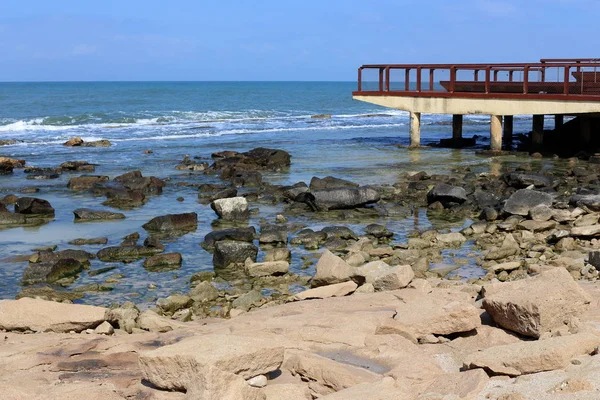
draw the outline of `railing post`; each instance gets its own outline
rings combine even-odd
[[[454,94],[455,88],[456,74],[456,70],[454,66],[453,66],[451,67],[450,68],[450,92]]]
[[[417,67],[417,91],[420,92],[421,92],[421,77],[422,69],[421,67]]]
[[[479,71],[478,69],[474,69],[474,81],[477,82],[479,81],[479,77],[478,75]]]
[[[529,73],[529,67],[527,66],[524,67],[523,87],[523,93],[526,94],[528,93]]]
[[[490,65],[489,67],[488,65],[485,70],[486,75],[485,82],[485,93],[489,93],[490,91],[491,70],[491,69]]]
[[[434,90],[434,70],[435,69],[431,68],[429,74],[429,90],[432,91]]]
[[[509,71],[509,82],[512,82],[513,81],[514,71],[510,70],[512,71]]]
[[[362,67],[359,67],[358,70],[358,91],[361,92],[362,90]]]
[[[410,89],[410,70],[411,69],[407,68],[405,70],[405,90],[407,93]]]
[[[570,67],[566,66],[564,68],[564,75],[563,80],[564,78],[563,87],[563,93],[566,95],[570,94],[569,93],[569,87],[570,71]]]
[[[383,90],[383,82],[384,74],[383,76],[384,68],[379,67],[379,92],[382,92]]]
[[[389,92],[390,90],[390,67],[388,66],[385,71],[386,87],[386,91]]]

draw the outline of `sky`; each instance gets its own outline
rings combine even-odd
[[[96,1],[26,0],[0,0],[0,81],[146,81],[150,80],[199,81],[354,81],[359,65],[377,63],[464,63],[487,62],[534,62],[542,58],[600,57],[600,48],[595,44],[600,32],[600,0],[302,0],[174,0],[168,1],[108,0]]]

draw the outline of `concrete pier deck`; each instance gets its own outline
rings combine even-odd
[[[557,126],[562,125],[563,116],[581,116],[584,121],[587,117],[600,115],[600,59],[544,59],[537,63],[515,64],[378,64],[361,66],[358,71],[358,90],[352,93],[354,99],[410,112],[410,147],[420,147],[420,125],[421,114],[453,114],[452,139],[458,141],[462,140],[462,116],[472,114],[490,114],[490,149],[496,151],[502,150],[503,134],[512,138],[512,123],[514,115],[532,115],[531,149],[543,147],[544,115],[554,115]],[[584,132],[586,124],[582,124],[579,140],[585,142],[590,140],[589,132]]]

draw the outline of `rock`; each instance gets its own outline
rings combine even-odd
[[[283,383],[279,384],[267,385],[263,390],[267,400],[288,400],[292,399],[297,400],[314,400],[309,389],[307,386],[301,384],[289,383]]]
[[[383,261],[378,260],[370,262],[359,267],[354,268],[352,271],[352,279],[361,285],[365,283],[373,283],[379,278],[392,272],[393,268],[389,265]]]
[[[245,269],[247,274],[252,277],[273,276],[277,276],[286,274],[289,270],[289,263],[286,261],[270,261],[272,262],[250,263],[245,263]]]
[[[466,368],[483,368],[495,374],[503,375],[516,376],[566,368],[574,357],[594,353],[600,344],[600,337],[592,333],[586,333],[555,337],[544,340],[521,342],[488,348],[470,355],[466,357],[464,363]]]
[[[104,321],[98,326],[94,329],[94,333],[99,334],[107,335],[111,335],[114,333],[114,329],[112,325],[106,321]]]
[[[95,185],[104,183],[109,181],[108,176],[101,176],[83,175],[78,177],[74,177],[69,180],[67,187],[72,190],[87,190],[91,188]]]
[[[168,314],[172,314],[177,311],[189,307],[193,301],[191,297],[182,295],[171,295],[166,298],[162,298],[158,300],[156,304],[160,308],[163,313]]]
[[[233,228],[211,232],[206,235],[202,244],[202,247],[208,250],[213,250],[216,242],[221,241],[227,240],[232,241],[239,241],[251,243],[254,241],[255,236],[256,232],[254,227],[250,226],[251,227]]]
[[[246,171],[259,170],[280,171],[290,166],[290,154],[282,150],[263,148],[257,148],[244,153],[240,153],[229,151],[218,153],[212,155],[216,162],[210,167],[214,170],[222,170],[226,168],[232,168],[239,171],[248,170]]]
[[[548,187],[552,187],[553,183],[551,179],[543,176],[538,175],[526,174],[513,172],[502,175],[502,177],[505,182],[508,186],[513,187],[519,189],[524,189],[533,185],[534,187],[539,188]]]
[[[349,209],[361,207],[370,204],[378,202],[381,197],[377,190],[367,187],[359,188],[340,188],[316,190],[308,193],[304,201],[316,211],[322,211],[342,209]]]
[[[22,282],[23,285],[30,285],[41,282],[53,283],[61,279],[75,276],[84,270],[84,264],[80,261],[70,258],[65,258],[52,261],[48,261],[37,263],[30,263],[23,273]]]
[[[312,288],[349,281],[354,274],[355,270],[342,259],[332,253],[328,250],[325,250],[318,261],[316,268],[316,272],[311,282]]]
[[[289,249],[288,248],[284,248],[278,247],[279,248],[275,248],[267,250],[264,257],[263,261],[265,262],[274,261],[289,261],[291,258],[291,253]]]
[[[106,310],[105,316],[105,320],[118,327],[122,330],[126,332],[131,334],[136,326],[136,321],[140,313],[133,303],[126,303],[121,307],[113,308]]]
[[[373,283],[373,285],[376,291],[395,290],[404,288],[408,286],[414,277],[414,273],[412,268],[408,265],[404,265],[395,267],[388,273],[384,275],[377,278]]]
[[[485,207],[482,211],[481,216],[480,218],[484,219],[487,221],[495,221],[498,217],[498,211],[495,209],[491,207]]]
[[[324,178],[312,177],[309,188],[311,191],[323,189],[342,188],[358,188],[359,186],[358,184],[345,180],[337,178],[330,176]]]
[[[112,144],[109,140],[103,139],[99,140],[86,142],[85,141],[79,145],[83,147],[108,147],[112,146]]]
[[[107,244],[108,242],[108,238],[88,238],[90,239],[82,238],[78,238],[68,242],[69,244],[78,246],[87,245],[100,245]]]
[[[507,271],[509,272],[520,268],[523,264],[520,260],[515,262],[508,262],[497,264],[492,266],[489,270],[496,274],[503,271]]]
[[[357,234],[349,228],[345,226],[330,226],[322,229],[321,232],[324,233],[326,238],[339,238],[345,240],[358,240]]]
[[[179,231],[194,231],[197,229],[198,219],[197,213],[193,212],[192,213],[172,214],[165,215],[153,218],[150,221],[143,225],[143,228],[148,231],[164,232]]]
[[[448,184],[441,183],[436,185],[427,195],[428,205],[439,201],[446,208],[454,204],[461,204],[467,201],[467,197],[465,189],[460,187],[448,185]]]
[[[85,161],[68,161],[60,164],[58,168],[59,169],[63,171],[82,171],[93,172],[95,169],[96,164],[91,164]]]
[[[111,185],[113,186],[95,186],[91,189],[95,196],[106,196],[107,200],[101,204],[104,205],[124,209],[128,209],[140,206],[146,203],[147,201],[145,194],[139,190],[131,190],[117,186]]]
[[[190,291],[189,296],[196,302],[209,302],[215,300],[219,297],[219,291],[210,283],[206,281],[201,281],[203,282],[198,283],[195,288]]]
[[[219,268],[226,267],[231,264],[243,264],[249,257],[252,261],[256,261],[258,250],[258,248],[251,243],[227,240],[223,241],[215,242],[215,248],[213,256],[213,264],[215,268]]]
[[[20,197],[15,204],[14,209],[15,213],[22,214],[50,215],[54,215],[55,211],[48,201],[43,199],[28,197]]]
[[[536,233],[547,231],[556,228],[556,222],[552,221],[542,221],[530,220],[526,220],[521,222],[517,226],[517,228],[524,230],[530,231]]]
[[[62,145],[67,146],[71,146],[69,147],[77,146],[81,146],[84,142],[82,138],[78,137],[75,137],[70,139]]]
[[[152,332],[159,332],[163,333],[172,331],[178,322],[170,320],[166,318],[162,317],[155,312],[151,310],[147,310],[142,312],[137,319],[137,324],[140,329]]]
[[[329,119],[333,116],[330,114],[318,114],[316,115],[312,115],[311,118],[314,119]]]
[[[374,237],[379,239],[384,238],[389,238],[393,237],[394,233],[388,230],[385,226],[376,224],[370,224],[366,226],[365,231],[367,235],[369,235],[374,236]]]
[[[250,397],[238,394],[237,397],[225,396],[232,387],[236,377],[242,380],[242,384],[249,389],[258,390],[250,387],[245,380],[274,371],[279,369],[283,361],[284,353],[284,348],[275,346],[272,340],[245,336],[221,335],[203,335],[181,340],[177,343],[165,346],[152,351],[140,354],[139,363],[143,378],[160,389],[186,391],[195,393],[199,396],[190,398],[215,399],[256,399],[265,397]],[[232,379],[223,380],[217,376],[224,373]]]
[[[133,245],[135,246],[114,246],[101,249],[97,254],[98,259],[105,262],[115,261],[130,262],[156,254],[164,251],[164,248],[141,246]]]
[[[287,244],[288,236],[287,227],[283,226],[275,225],[266,225],[261,227],[261,232],[259,238],[259,243],[264,244],[278,244],[280,243]]]
[[[121,213],[116,213],[108,211],[102,210],[96,210],[85,208],[80,208],[73,211],[74,216],[75,216],[75,222],[97,221],[110,220],[116,220],[125,219],[125,215]]]
[[[504,212],[509,214],[527,216],[533,208],[543,205],[551,207],[552,203],[552,196],[546,193],[533,190],[524,189],[520,189],[510,196],[510,197],[506,202],[503,209]]]
[[[490,379],[484,370],[479,368],[461,372],[452,373],[440,376],[423,391],[429,396],[433,394],[443,396],[456,396],[455,399],[475,399],[486,386]]]
[[[585,226],[573,227],[571,230],[570,235],[576,237],[595,237],[600,236],[600,225],[591,225],[589,226]]]
[[[242,295],[236,299],[231,304],[232,308],[241,310],[245,311],[249,311],[253,307],[261,303],[263,298],[262,294],[258,290],[253,290],[249,292]]]
[[[114,178],[114,181],[123,188],[131,192],[138,192],[147,195],[161,194],[163,189],[166,185],[165,181],[153,176],[148,177],[144,177],[139,169],[138,171],[132,171],[121,175]]]
[[[358,287],[358,285],[352,281],[348,281],[346,282],[324,286],[307,290],[299,293],[294,296],[293,295],[293,299],[298,300],[317,299],[321,299],[333,297],[340,297],[348,295],[354,292]]]
[[[264,375],[258,375],[258,376],[251,378],[246,381],[248,385],[258,388],[262,388],[266,386],[268,381],[266,376]]]
[[[450,232],[452,233],[442,234],[437,234],[436,236],[436,240],[440,243],[445,245],[454,244],[461,244],[467,241],[467,240],[464,235],[459,232]]]
[[[565,268],[553,268],[534,277],[507,283],[501,283],[486,286],[483,306],[496,323],[502,327],[524,335],[539,338],[543,333],[553,331],[570,323],[573,318],[578,316],[586,310],[591,300],[590,296],[578,286]]]
[[[57,291],[52,288],[53,287],[36,285],[32,287],[24,287],[15,297],[17,300],[21,298],[27,297],[37,299],[62,303],[70,303],[83,297],[83,293],[61,291]]]
[[[154,255],[146,259],[143,264],[143,267],[149,270],[155,270],[160,269],[165,267],[176,268],[180,268],[182,263],[182,257],[180,253],[166,253]]]
[[[600,211],[600,195],[596,194],[587,194],[585,195],[577,194],[572,196],[570,200],[570,204],[579,207],[584,207],[590,210],[595,212]]]
[[[546,205],[543,204],[532,208],[529,213],[532,220],[541,222],[550,220],[555,214],[555,210]]]
[[[244,220],[249,218],[249,212],[247,200],[243,197],[234,197],[232,198],[228,198],[220,199],[216,200],[211,203],[211,207],[215,212],[219,218],[226,220]]]
[[[0,211],[0,226],[9,225],[23,225],[27,223],[27,219],[26,219],[25,215],[12,213],[8,211]]]
[[[83,305],[67,304],[28,298],[22,298],[18,300],[0,300],[0,329],[4,329],[8,331],[24,331],[29,330],[37,332],[69,332],[71,331],[80,332],[87,329],[93,329],[103,322],[106,309],[102,307]]]
[[[4,146],[16,144],[17,142],[16,140],[12,139],[7,139],[3,140],[0,140],[0,146]]]

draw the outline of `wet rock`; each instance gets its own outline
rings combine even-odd
[[[70,303],[83,297],[82,293],[62,291],[58,291],[47,285],[37,285],[24,287],[14,299],[26,298],[25,297],[49,301],[53,301],[63,303]]]
[[[532,185],[537,188],[552,187],[553,183],[551,179],[543,176],[530,174],[526,174],[513,172],[514,173],[510,173],[504,174],[502,178],[507,185],[519,189],[523,189],[532,186]]]
[[[84,142],[82,138],[78,137],[74,137],[62,144],[65,146],[73,147],[76,146],[81,146]]]
[[[439,201],[446,209],[454,204],[461,204],[467,201],[467,197],[466,192],[464,188],[450,185],[441,183],[443,184],[437,184],[427,195],[427,200],[429,205]]]
[[[247,170],[260,170],[279,171],[290,166],[290,154],[282,150],[263,148],[257,148],[244,153],[228,152],[214,153],[213,157],[215,161],[211,168],[217,170],[221,170],[227,167],[235,167],[238,171]]]
[[[263,261],[267,262],[270,261],[289,261],[291,258],[291,253],[289,249],[287,248],[275,248],[273,249],[269,249],[265,254]]]
[[[366,234],[369,235],[373,236],[376,238],[380,239],[385,238],[389,238],[393,237],[394,233],[388,230],[385,226],[377,224],[369,224],[365,229]]]
[[[600,338],[592,333],[579,333],[573,335],[549,338],[545,340],[522,342],[492,347],[467,356],[464,363],[467,368],[483,368],[499,375],[518,376],[524,374],[531,374],[543,371],[562,369],[568,366],[574,357],[589,354],[595,351],[600,344]]]
[[[37,263],[30,263],[23,273],[22,282],[23,285],[31,285],[41,282],[52,283],[64,278],[73,277],[78,275],[85,268],[86,264],[80,261],[70,258],[62,258],[55,261],[48,261]]]
[[[170,315],[179,310],[189,307],[193,301],[191,297],[182,295],[172,295],[165,298],[159,299],[156,304],[160,309],[163,313]]]
[[[112,146],[112,144],[109,140],[103,139],[100,140],[92,141],[82,141],[84,142],[80,144],[80,146],[85,147],[108,147]]]
[[[260,186],[262,183],[262,174],[257,171],[238,171],[234,169],[231,170],[227,169],[222,172],[221,176],[223,179],[227,179],[231,181],[234,187],[256,186]]]
[[[30,197],[20,197],[15,204],[15,213],[22,214],[50,215],[54,215],[55,211],[48,201],[42,199]]]
[[[288,237],[287,226],[271,225],[266,225],[261,227],[261,232],[259,238],[259,243],[264,244],[287,244]]]
[[[324,178],[312,177],[309,188],[311,191],[324,189],[341,188],[357,188],[360,186],[357,184],[343,179],[332,177],[333,176],[328,176]]]
[[[13,173],[14,167],[11,163],[7,162],[0,162],[0,175],[8,175]]]
[[[148,231],[162,232],[181,231],[193,231],[197,229],[198,217],[196,213],[192,212],[193,213],[174,214],[170,214],[153,218],[150,221],[143,225],[143,228]]]
[[[247,200],[243,197],[236,197],[230,198],[220,199],[216,200],[211,203],[211,207],[215,212],[219,218],[232,221],[239,220],[246,220],[249,216],[249,212]]]
[[[52,252],[54,251],[40,251],[37,253],[32,255],[29,260],[32,263],[38,263],[53,262],[57,261],[61,259],[74,259],[81,262],[86,263],[86,265],[90,265],[89,264],[88,260],[94,258],[94,254],[81,250],[67,249],[67,250]]]
[[[0,226],[23,225],[27,224],[27,220],[25,215],[12,213],[7,210],[5,211],[0,211]]]
[[[150,270],[158,270],[166,267],[170,269],[176,268],[180,268],[182,263],[182,257],[180,253],[165,253],[152,256],[146,259],[143,264],[143,268]]]
[[[322,211],[344,209],[349,209],[363,207],[369,204],[377,203],[381,197],[378,191],[372,188],[365,187],[359,188],[340,188],[316,190],[309,193],[305,193],[306,195],[303,201],[316,211]]]
[[[80,332],[86,329],[93,329],[103,322],[106,309],[101,307],[83,305],[67,304],[28,298],[22,298],[18,300],[0,300],[0,329],[4,329],[10,331],[23,331],[30,330],[36,332],[69,332],[71,331]]]
[[[226,240],[235,241],[239,241],[251,243],[253,242],[256,234],[255,228],[251,226],[252,227],[233,228],[211,232],[205,236],[202,247],[208,250],[213,250],[215,242]]]
[[[85,208],[81,208],[73,211],[74,216],[76,222],[98,221],[109,220],[117,220],[124,219],[125,215],[121,213],[117,213],[103,210],[96,210]]]
[[[475,191],[474,196],[476,203],[480,209],[484,209],[489,207],[492,208],[499,206],[500,202],[500,198],[494,194],[489,192],[479,191]]]
[[[101,249],[97,254],[98,259],[105,262],[117,261],[126,262],[130,262],[160,253],[164,251],[164,249],[154,247],[140,246],[114,246]]]
[[[133,171],[114,177],[114,181],[122,185],[126,189],[132,191],[138,191],[146,195],[153,194],[161,194],[164,186],[166,186],[166,182],[153,176],[149,177],[144,177],[140,171]]]
[[[68,161],[60,164],[58,168],[64,171],[74,171],[81,172],[79,171],[94,172],[96,164],[91,164],[85,161]]]
[[[225,241],[216,242],[213,257],[213,264],[215,268],[226,267],[231,264],[243,264],[249,257],[252,261],[256,261],[258,250],[258,248],[251,243],[236,241],[225,240]]]
[[[17,141],[13,139],[3,139],[5,140],[0,140],[0,146],[3,146],[12,145],[17,143]]]
[[[247,274],[252,277],[275,276],[282,275],[287,273],[289,269],[289,263],[286,261],[265,261],[267,262],[255,263],[245,263],[245,269]]]
[[[87,245],[100,245],[107,244],[108,242],[108,238],[88,238],[90,239],[82,238],[78,238],[68,242],[69,244],[78,246]]]
[[[292,298],[295,300],[321,299],[333,297],[342,297],[353,293],[358,287],[358,285],[352,281],[348,281],[340,283],[324,286],[307,290],[297,294]]]
[[[590,296],[580,288],[565,268],[555,268],[528,279],[485,286],[485,297],[482,305],[498,325],[523,335],[538,338],[543,334],[560,328],[569,324],[573,318],[578,316],[584,312],[591,301]]]
[[[326,238],[337,238],[347,240],[358,240],[356,233],[349,228],[344,226],[330,226],[322,229],[321,232],[326,234]]]
[[[83,175],[78,177],[74,177],[69,180],[67,187],[73,190],[87,190],[91,188],[95,185],[104,183],[109,181],[108,176],[92,175]]]
[[[219,291],[210,283],[206,281],[202,281],[195,286],[190,292],[189,295],[193,300],[193,301],[198,303],[214,301],[219,297]]]
[[[335,255],[328,250],[325,250],[321,256],[316,266],[316,272],[311,282],[312,287],[318,287],[349,281],[356,271],[341,258]]]
[[[101,204],[117,208],[127,209],[138,207],[146,203],[147,200],[145,194],[139,190],[130,190],[117,186],[95,186],[91,189],[95,195],[101,195],[106,196],[107,200]]]
[[[219,199],[230,198],[237,197],[238,193],[237,188],[228,188],[219,190],[211,194],[203,193],[199,193],[198,198],[204,202],[205,201],[209,203]]]
[[[509,214],[527,216],[532,209],[537,206],[544,205],[551,207],[552,203],[552,196],[546,193],[533,190],[521,189],[515,192],[507,201],[504,206],[503,211]]]

